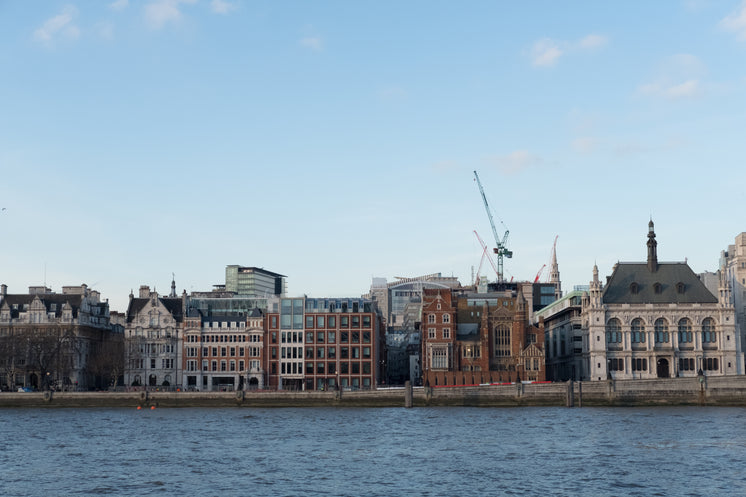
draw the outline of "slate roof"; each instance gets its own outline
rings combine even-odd
[[[173,298],[159,297],[159,301],[163,304],[178,324],[183,321],[182,300],[180,297]],[[149,303],[150,299],[148,298],[132,298],[130,301],[127,312],[127,323],[131,323],[133,320],[139,313]]]
[[[682,262],[664,263],[657,263],[657,270],[651,272],[646,263],[618,263],[613,272],[603,292],[603,303],[607,304],[678,303],[717,303],[718,299],[710,292],[686,263]],[[679,292],[678,284],[683,283],[683,292]],[[655,290],[656,283],[660,285],[659,292]]]
[[[56,318],[61,317],[63,304],[68,303],[72,308],[73,318],[77,318],[82,299],[82,295],[76,294],[59,294],[49,293],[47,294],[9,294],[4,297],[2,301],[3,304],[7,303],[11,311],[11,318],[18,318],[20,312],[23,312],[23,306],[26,305],[30,308],[31,303],[38,297],[45,306],[47,313],[51,312],[51,304],[57,304],[54,313]],[[19,309],[14,309],[15,304]]]

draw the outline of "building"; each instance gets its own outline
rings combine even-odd
[[[545,332],[545,341],[547,380],[554,381],[580,380],[587,377],[585,366],[588,362],[587,355],[587,343],[584,344],[584,337],[581,318],[583,289],[577,288],[565,296],[534,313],[534,322],[537,323],[543,320]]]
[[[228,391],[264,388],[266,381],[264,367],[264,315],[261,310],[255,308],[247,313],[210,315],[204,316],[196,309],[189,310],[184,320],[182,367],[184,372],[182,384],[185,390],[213,391]]]
[[[583,379],[593,380],[647,378],[664,378],[673,376],[722,375],[742,374],[743,355],[735,324],[736,316],[731,299],[731,287],[726,278],[721,278],[718,296],[713,295],[685,262],[658,262],[654,225],[651,219],[648,227],[647,244],[647,262],[617,263],[605,287],[598,278],[598,268],[594,266],[589,292],[583,296],[581,317],[588,353]]]
[[[108,301],[101,302],[100,294],[84,285],[77,286],[64,286],[61,295],[44,286],[31,286],[26,294],[7,294],[7,285],[0,285],[0,385],[5,390],[14,390],[20,387],[39,389],[82,390],[109,385],[108,376],[113,375],[114,383],[122,370],[116,371],[118,357],[114,354],[108,367],[99,370],[96,366],[98,357],[111,351],[107,345],[121,343],[121,335],[112,330]]]
[[[733,303],[736,315],[736,322],[738,331],[740,338],[741,351],[746,351],[746,231],[736,236],[734,245],[729,245],[727,250],[721,252],[720,265],[720,270],[725,276],[727,281],[731,287]],[[740,369],[746,370],[742,363]]]
[[[239,296],[248,297],[284,296],[286,291],[286,276],[259,268],[253,267],[244,267],[236,265],[226,266],[225,281],[225,290],[234,293]]]
[[[546,377],[543,322],[534,327],[529,321],[528,305],[519,286],[517,292],[509,291],[486,293],[468,293],[445,290],[425,290],[423,296],[421,333],[422,337],[422,362],[423,384],[430,386],[440,386],[489,383],[503,381],[544,381]]]
[[[268,336],[265,347],[268,360],[268,374],[269,386],[273,388],[296,390],[327,390],[340,388],[375,388],[385,377],[385,344],[382,322],[374,304],[370,299],[340,298],[303,298],[280,298],[279,308],[268,314]]]
[[[138,298],[130,294],[125,327],[125,386],[146,386],[150,388],[168,389],[177,388],[182,384],[181,372],[182,332],[186,295],[177,298],[175,291],[175,282],[172,281],[171,292],[168,297],[161,296],[155,291],[144,285],[140,287]]]

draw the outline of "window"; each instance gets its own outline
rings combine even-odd
[[[703,358],[702,363],[703,365],[703,369],[707,371],[718,371],[719,369],[718,359],[716,358]]]
[[[702,343],[715,343],[716,339],[715,324],[713,319],[708,317],[702,321]]]
[[[495,329],[495,344],[494,351],[495,357],[510,357],[511,353],[511,343],[510,328],[504,324],[500,324]]]
[[[638,344],[645,343],[645,329],[644,322],[639,318],[635,318],[631,324],[631,340],[633,344]]]
[[[693,340],[692,329],[692,325],[691,321],[687,318],[682,318],[678,324],[678,339],[679,343],[691,343]]]
[[[359,374],[360,372],[360,364],[355,362],[351,364],[351,370],[352,374]]]
[[[695,362],[693,358],[680,358],[679,361],[679,370],[682,371],[694,371],[695,369]]]
[[[443,314],[442,319],[444,324],[445,323],[450,323],[450,314]]]
[[[363,327],[366,328],[370,328],[371,326],[371,317],[368,315],[364,315],[363,318]]]
[[[428,328],[428,338],[431,339],[435,339],[436,337],[436,329],[434,328]]]
[[[362,350],[363,358],[369,359],[371,356],[371,348],[369,347],[362,347]]]
[[[439,346],[431,348],[431,363],[432,369],[447,369],[449,366],[448,348],[443,346]]]
[[[609,371],[624,371],[624,360],[620,358],[616,359],[609,359]]]
[[[639,287],[638,283],[634,282],[633,281],[630,285],[630,293],[635,294],[637,294],[639,291]]]
[[[435,323],[436,322],[436,318],[435,314],[429,314],[428,317],[428,323],[431,324]]]
[[[632,370],[634,371],[638,371],[643,372],[647,371],[647,359],[643,358],[635,358],[633,359],[632,360]]]
[[[659,318],[654,322],[655,342],[658,343],[668,343],[670,338],[669,337],[668,325],[667,321],[663,318]]]
[[[661,284],[656,282],[653,286],[654,292],[657,294],[661,294],[662,292],[662,286]]]
[[[317,316],[317,320],[316,327],[319,328],[324,328],[325,326],[325,317],[323,316]]]
[[[443,338],[446,339],[450,339],[450,328],[443,328]]]
[[[617,318],[613,318],[608,321],[606,328],[606,337],[607,343],[612,344],[617,344],[622,342],[621,323]]]

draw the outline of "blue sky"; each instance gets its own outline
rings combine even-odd
[[[287,275],[290,295],[355,296],[367,292],[373,276],[389,278],[441,272],[469,283],[482,252],[473,229],[491,246],[495,244],[472,171],[478,170],[501,234],[508,228],[514,257],[504,263],[507,277],[530,281],[549,259],[554,236],[564,289],[589,282],[594,262],[606,276],[615,262],[644,260],[648,219],[655,220],[661,261],[688,260],[694,271],[717,270],[719,255],[746,227],[743,217],[746,180],[746,1],[591,2],[441,2],[177,1],[0,1],[0,208],[0,280],[14,294],[45,282],[53,289],[85,283],[99,290],[115,310],[125,311],[129,292],[144,283],[166,294],[175,272],[178,292],[204,290],[223,281],[226,264],[258,266]]]

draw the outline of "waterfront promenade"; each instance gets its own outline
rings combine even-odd
[[[392,407],[463,406],[486,407],[558,406],[578,407],[609,406],[699,405],[716,406],[746,406],[746,377],[736,377],[680,378],[645,380],[612,380],[597,382],[567,382],[532,384],[519,383],[492,385],[438,387],[392,388],[373,390],[316,392],[264,391],[206,392],[13,392],[0,394],[0,408],[39,407],[238,407]]]

